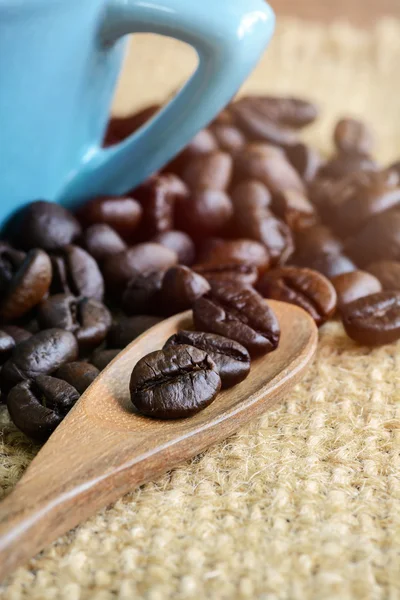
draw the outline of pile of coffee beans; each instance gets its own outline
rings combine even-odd
[[[179,331],[158,351],[140,360],[132,372],[131,395],[135,407],[144,414],[167,419],[191,415],[211,403],[221,388],[237,384],[248,375],[251,358],[274,350],[279,342],[279,325],[263,297],[297,304],[308,311],[318,325],[335,316],[341,318],[347,334],[357,342],[370,345],[385,344],[400,339],[400,163],[380,166],[373,157],[374,138],[367,125],[351,117],[340,120],[333,131],[334,155],[327,160],[301,140],[301,130],[315,121],[319,112],[314,104],[297,98],[247,97],[232,103],[167,166],[124,197],[100,197],[88,202],[74,215],[62,207],[42,200],[30,203],[0,243],[0,388],[14,424],[37,441],[46,439],[101,370],[132,340],[165,317],[192,308],[195,331]],[[111,120],[105,144],[119,142],[139,127],[160,108],[154,105],[133,116]]]

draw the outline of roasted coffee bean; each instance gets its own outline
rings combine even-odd
[[[281,149],[265,144],[260,144],[253,143],[246,146],[235,154],[234,160],[235,178],[239,180],[248,179],[257,179],[263,183],[273,195],[283,190],[292,189],[304,193],[304,185],[299,175],[287,159],[284,153]]]
[[[221,387],[221,380],[215,364],[205,352],[191,346],[174,346],[151,353],[141,359],[134,368],[131,376],[130,385],[131,400],[136,409],[141,413],[151,417],[162,419],[173,419],[191,416],[208,406],[216,397]]]
[[[261,272],[265,271],[270,265],[270,257],[267,250],[264,245],[256,241],[249,239],[245,239],[225,240],[217,238],[210,238],[204,242],[200,250],[199,257],[199,262],[206,265],[240,264],[250,265],[256,267]]]
[[[214,190],[225,191],[229,186],[232,174],[233,161],[229,153],[218,151],[211,153],[195,157],[188,162],[182,172],[182,178],[191,190],[198,190],[204,188]]]
[[[377,278],[380,282],[384,290],[395,290],[400,291],[400,262],[389,260],[381,260],[369,264],[366,268],[366,270]]]
[[[334,132],[334,142],[339,152],[350,153],[354,153],[368,155],[373,149],[374,142],[372,133],[365,123],[357,119],[351,118],[344,118],[337,122]]]
[[[335,288],[337,294],[338,304],[339,308],[348,303],[359,298],[367,296],[381,291],[382,287],[378,279],[372,275],[364,271],[357,270],[348,273],[344,273],[336,276],[331,279],[331,282]]]
[[[298,191],[288,189],[290,190],[285,190],[274,196],[274,199],[272,207],[274,212],[294,231],[301,231],[315,225],[318,219],[315,209],[306,196]]]
[[[63,365],[54,373],[54,377],[65,381],[71,385],[82,395],[100,373],[99,369],[89,363],[81,361],[82,362],[71,362]]]
[[[216,125],[234,125],[235,123],[235,118],[234,114],[232,110],[232,105],[229,105],[218,114],[217,115],[212,122],[211,127],[215,126]]]
[[[354,340],[362,344],[369,345],[379,345],[391,343],[400,339],[400,293],[395,291],[384,291],[366,297],[360,298],[344,306],[342,310],[342,320],[347,334]]]
[[[68,245],[63,248],[63,257],[65,261],[68,285],[72,293],[77,296],[83,296],[101,301],[104,295],[104,280],[97,263],[91,255],[80,247],[73,245]]]
[[[131,115],[124,117],[114,117],[110,120],[106,134],[104,144],[106,146],[115,144],[125,139],[130,135],[137,130],[156,114],[161,107],[155,104],[156,105],[151,105]]]
[[[107,341],[109,349],[125,348],[127,346],[135,339],[150,328],[162,321],[162,319],[154,316],[144,315],[138,315],[131,317],[121,317],[117,322],[113,324],[108,334]]]
[[[96,261],[101,262],[106,258],[111,255],[117,254],[127,249],[127,245],[117,232],[108,225],[104,224],[94,224],[85,231],[83,235],[83,244],[89,253]]]
[[[9,321],[13,319],[17,319],[27,313],[41,301],[44,296],[48,293],[52,277],[52,268],[50,259],[45,251],[38,249],[28,251],[25,259],[13,277],[0,303],[0,317],[4,320]]]
[[[322,164],[322,159],[318,152],[313,148],[303,143],[298,143],[291,146],[289,146],[285,149],[286,155],[292,165],[296,170],[304,181],[308,183],[312,181],[315,177]]]
[[[236,124],[250,140],[266,142],[280,146],[286,146],[294,144],[298,141],[297,133],[293,129],[271,119],[270,115],[264,111],[261,103],[256,100],[243,99],[231,106],[234,112]]]
[[[211,131],[207,129],[203,129],[196,134],[182,152],[177,155],[171,162],[166,165],[165,170],[167,172],[171,172],[181,174],[187,163],[190,160],[195,156],[199,156],[213,152],[218,150],[218,145],[216,140]]]
[[[242,263],[231,263],[211,264],[205,263],[203,264],[198,264],[193,266],[193,270],[201,275],[210,282],[214,281],[229,282],[245,285],[253,285],[258,279],[258,269],[253,265]]]
[[[241,182],[233,188],[231,196],[235,217],[238,220],[245,218],[249,211],[257,209],[267,209],[271,206],[272,198],[270,193],[267,187],[259,181],[255,179],[249,179]]]
[[[265,274],[262,278],[257,287],[260,292],[264,297],[297,305],[307,311],[315,321],[318,326],[322,325],[328,318],[332,316],[336,308],[337,299],[335,290],[332,284],[324,276],[317,272],[310,269],[304,269],[292,267],[283,267],[271,271]]]
[[[240,129],[232,125],[216,123],[211,128],[212,133],[213,133],[218,144],[220,149],[226,152],[233,153],[237,150],[243,147],[246,143],[246,139],[244,135],[240,130]]]
[[[112,349],[108,350],[98,350],[92,355],[91,359],[91,363],[100,371],[106,368],[106,367],[121,351],[121,349]]]
[[[16,345],[32,336],[31,332],[23,328],[17,326],[11,325],[2,325],[2,331],[3,331],[14,339]]]
[[[179,228],[187,232],[192,238],[197,240],[209,236],[214,235],[221,231],[229,222],[232,216],[233,212],[232,202],[226,193],[222,191],[209,189],[199,189],[193,191],[187,200],[181,203],[177,207],[176,220]]]
[[[295,244],[296,248],[296,255],[302,255],[311,259],[314,255],[327,254],[338,254],[342,251],[343,245],[342,241],[334,235],[328,227],[319,224],[310,228],[303,232],[302,231],[296,232]]]
[[[52,252],[60,249],[66,245],[75,241],[79,236],[81,232],[81,228],[79,223],[74,216],[61,205],[44,201],[36,201],[28,205],[25,209],[22,218],[22,222],[19,231],[18,238],[21,246],[26,249],[39,248]]]
[[[318,117],[318,110],[315,104],[303,99],[291,97],[255,96],[248,96],[239,100],[229,108],[237,115],[238,109],[243,106],[248,106],[257,107],[259,113],[263,115],[271,121],[275,123],[294,128],[301,128],[312,123]]]
[[[275,350],[278,346],[280,334],[279,324],[272,310],[257,292],[249,286],[242,286],[230,283],[218,283],[214,282],[210,293],[195,302],[193,308],[193,318],[196,329],[225,336],[242,344],[249,352],[252,357]]]
[[[172,267],[166,271],[162,282],[161,293],[161,300],[163,308],[166,314],[170,315],[185,311],[191,308],[195,300],[206,294],[210,290],[210,286],[206,279],[186,266],[179,265]]]
[[[245,347],[235,341],[216,334],[182,330],[171,336],[164,345],[164,349],[169,347],[181,345],[189,345],[204,351],[214,361],[221,379],[222,388],[227,388],[236,385],[245,379],[248,375],[250,371],[250,356]]]
[[[108,257],[105,262],[103,268],[103,272],[109,292],[123,290],[131,278],[135,276],[137,272],[144,273],[148,273],[154,271],[163,271],[177,263],[177,253],[159,244],[148,242],[131,247],[127,251]]]
[[[371,157],[359,154],[340,153],[339,155],[335,156],[322,165],[318,172],[318,176],[321,177],[331,179],[340,179],[349,175],[350,174],[361,171],[374,171],[378,169],[377,164]]]
[[[3,330],[0,330],[0,364],[3,364],[10,356],[16,344],[14,338]]]
[[[9,389],[14,385],[26,379],[35,379],[38,375],[45,374],[50,374],[60,367],[64,363],[76,360],[78,357],[78,345],[75,336],[70,332],[65,331],[61,329],[48,329],[35,334],[18,344],[13,351],[11,357],[4,365],[1,374],[2,389]]]
[[[138,272],[130,279],[122,297],[122,309],[129,315],[148,313],[160,313],[160,305],[161,301],[160,292],[164,275],[164,271],[156,271],[143,274]]]
[[[57,378],[39,374],[34,380],[23,381],[15,386],[8,394],[7,405],[12,421],[25,434],[36,441],[44,442],[61,422],[79,398],[80,394],[75,388],[68,383]]]
[[[92,200],[84,204],[78,214],[82,222],[87,226],[100,223],[110,225],[118,234],[127,239],[131,238],[140,223],[142,215],[142,208],[138,202],[133,198],[129,197],[101,197]]]
[[[173,251],[177,254],[179,264],[190,265],[194,262],[195,256],[195,245],[189,235],[182,231],[175,230],[171,230],[156,235],[151,241],[161,245]]]
[[[25,253],[13,248],[6,242],[0,241],[0,292],[2,293],[7,290],[15,274],[22,264],[26,257]]]
[[[62,256],[54,255],[51,256],[52,272],[52,280],[50,288],[50,294],[52,295],[60,293],[68,294],[72,293],[70,287],[68,280],[67,267],[66,262]]]
[[[350,257],[359,267],[363,268],[372,262],[379,260],[389,260],[400,261],[400,211],[391,211],[380,214],[368,221],[366,225],[356,234],[350,238],[345,245],[345,251]]]
[[[317,253],[313,255],[294,255],[291,259],[291,263],[296,266],[308,268],[317,271],[326,277],[331,278],[342,274],[351,272],[356,270],[357,268],[354,262],[348,257],[340,253]]]
[[[38,309],[38,319],[40,324],[43,329],[54,328],[59,328],[74,333],[78,341],[80,352],[85,352],[96,347],[102,343],[106,337],[112,323],[111,315],[108,309],[100,302],[92,298],[79,298],[69,295],[60,294],[50,297],[42,302]]]

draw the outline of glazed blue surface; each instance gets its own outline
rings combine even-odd
[[[71,207],[95,195],[125,193],[170,159],[228,103],[258,61],[273,33],[274,17],[272,9],[262,0],[0,0],[0,225],[16,210],[31,200],[40,198],[60,202]],[[124,52],[124,35],[136,32],[153,32],[179,39],[192,45],[199,52],[198,70],[173,100],[143,128],[119,145],[104,150],[101,145]]]

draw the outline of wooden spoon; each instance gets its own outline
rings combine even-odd
[[[315,352],[318,336],[316,326],[308,314],[296,306],[270,301],[281,324],[281,340],[278,350],[253,362],[250,375],[244,382],[221,393],[209,407],[191,418],[173,421],[154,420],[135,414],[129,398],[129,383],[131,371],[138,359],[151,351],[161,348],[167,338],[178,330],[192,328],[191,311],[175,316],[154,327],[131,344],[100,374],[34,459],[24,475],[7,498],[0,505],[0,579],[25,562],[53,540],[91,515],[97,510],[111,503],[136,486],[152,479],[230,435],[247,422],[259,416],[281,399],[300,378]]]

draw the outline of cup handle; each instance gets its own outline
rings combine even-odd
[[[100,195],[120,195],[132,189],[153,172],[159,169],[184,147],[197,132],[208,124],[212,119],[232,98],[260,58],[273,33],[275,20],[273,11],[264,0],[160,0],[154,1],[132,0],[109,0],[101,33],[102,43],[108,45],[127,34],[137,32],[152,32],[175,38],[187,43],[195,48],[199,57],[199,64],[195,73],[172,101],[144,126],[118,145],[107,148],[94,148],[86,155],[78,172],[73,174],[58,200],[72,208],[83,200]]]

